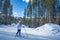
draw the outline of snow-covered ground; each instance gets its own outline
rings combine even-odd
[[[60,40],[60,26],[56,24],[48,23],[35,29],[33,28],[22,28],[22,32],[21,30],[22,34],[21,33],[22,37],[17,37],[15,36],[17,31],[17,25],[16,24],[6,25],[0,25],[0,40]]]
[[[36,31],[37,29],[37,33],[41,33],[37,35],[48,36],[60,36],[60,26],[56,24],[50,23],[48,23],[35,29]]]

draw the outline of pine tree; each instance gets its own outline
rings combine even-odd
[[[9,10],[12,10],[11,4],[10,6],[10,0],[4,0],[3,9],[3,14],[5,15],[4,19],[5,18],[7,19],[3,21],[5,22],[3,23],[8,24],[9,20],[8,19],[9,17],[7,16],[9,16],[11,11]],[[9,8],[11,7],[11,9]]]
[[[2,11],[2,1],[4,0],[0,0],[0,14]]]

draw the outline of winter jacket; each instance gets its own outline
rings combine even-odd
[[[22,24],[18,23],[18,24],[17,28],[21,30],[22,26]]]

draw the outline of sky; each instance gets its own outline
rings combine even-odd
[[[23,17],[24,15],[24,10],[27,5],[29,1],[30,0],[11,0],[11,4],[13,5],[13,14],[16,18],[16,16],[19,17]]]

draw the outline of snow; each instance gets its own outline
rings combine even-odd
[[[56,24],[50,23],[48,23],[35,29],[37,31],[38,35],[47,36],[60,36],[60,26]]]
[[[50,23],[48,23],[37,28],[36,29],[32,28],[25,28],[27,27],[23,28],[22,29],[21,33],[22,32],[21,36],[22,34],[22,37],[17,37],[15,36],[17,31],[17,25],[13,23],[14,24],[8,25],[0,25],[0,40],[60,40],[60,26],[56,24]]]

